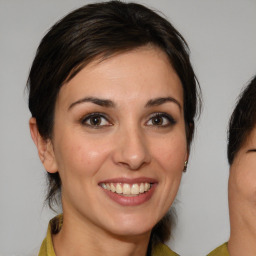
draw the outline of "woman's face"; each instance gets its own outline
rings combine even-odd
[[[230,171],[229,185],[229,189],[230,205],[235,207],[235,205],[239,205],[239,207],[243,213],[247,214],[252,213],[251,209],[253,209],[253,215],[255,219],[256,209],[255,205],[256,203],[256,126],[249,135],[245,143],[241,148],[235,157],[234,161],[231,166]],[[249,208],[251,208],[249,212]]]
[[[59,172],[62,183],[62,201],[65,218],[71,217],[87,226],[119,235],[129,235],[148,234],[153,227],[166,213],[173,202],[180,184],[184,163],[188,157],[183,110],[183,90],[180,80],[163,52],[157,48],[151,47],[143,47],[135,50],[119,54],[102,61],[93,61],[82,70],[70,81],[61,87],[56,103],[52,147],[52,163],[44,167],[51,172]]]

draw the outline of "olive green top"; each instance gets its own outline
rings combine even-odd
[[[59,224],[58,229],[59,231],[62,225],[62,215],[60,215],[58,216],[51,220],[48,226],[47,234],[45,239],[43,240],[38,256],[56,256],[53,245],[52,240],[52,224],[55,219],[56,221],[56,218],[60,221],[58,221]],[[159,244],[153,248],[152,256],[179,256],[179,255],[172,251],[169,247],[164,244]]]
[[[228,248],[227,246],[227,242],[218,247],[207,255],[208,256],[229,256]]]

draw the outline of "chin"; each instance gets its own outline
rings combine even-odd
[[[119,227],[118,229],[114,229],[111,233],[118,236],[123,237],[136,237],[141,236],[150,235],[152,228],[140,227],[133,227],[129,226],[131,227]]]
[[[127,217],[127,216],[124,218],[116,218],[113,224],[111,229],[114,234],[122,236],[138,236],[143,235],[150,234],[152,229],[156,225],[157,221],[154,220],[144,216],[140,217],[132,216]]]

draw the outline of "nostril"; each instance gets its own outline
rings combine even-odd
[[[134,171],[138,170],[142,168],[146,165],[147,165],[147,162],[143,161],[136,161],[138,162],[132,161],[128,161],[124,162],[120,162],[118,163],[119,165],[131,170],[135,170]]]

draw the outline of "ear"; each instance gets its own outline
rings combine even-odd
[[[40,134],[38,130],[36,119],[32,117],[29,121],[29,124],[31,136],[37,148],[39,157],[47,172],[52,173],[56,173],[58,170],[52,143],[50,139],[44,139]]]

